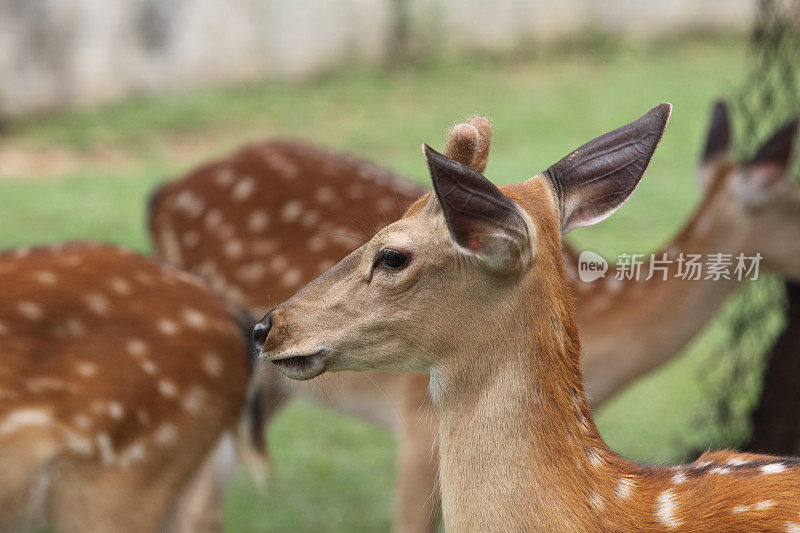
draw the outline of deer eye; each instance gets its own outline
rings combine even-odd
[[[375,267],[382,267],[391,270],[398,270],[406,266],[408,259],[407,255],[394,249],[386,248],[380,251],[377,256],[375,262]]]

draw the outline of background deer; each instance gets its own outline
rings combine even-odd
[[[800,473],[796,460],[718,451],[686,466],[660,467],[633,463],[611,452],[595,429],[583,390],[578,332],[562,260],[561,234],[608,217],[631,195],[645,170],[668,119],[670,106],[663,103],[636,121],[583,146],[527,182],[497,188],[476,171],[424,147],[435,191],[416,202],[400,220],[388,226],[326,273],[266,315],[253,331],[260,352],[293,379],[309,379],[328,371],[375,369],[428,371],[431,376],[431,392],[439,419],[442,503],[446,529],[453,531],[612,531],[727,530],[794,531],[800,527]]]
[[[303,143],[276,141],[243,149],[234,156],[202,167],[182,180],[166,185],[154,199],[149,225],[157,250],[183,268],[207,274],[217,289],[233,295],[256,312],[266,310],[259,295],[266,294],[268,303],[287,298],[337,257],[344,256],[359,243],[342,236],[362,233],[365,222],[384,220],[409,205],[423,190],[384,169],[348,156]],[[617,281],[609,278],[583,284],[577,278],[577,255],[565,245],[566,270],[578,297],[577,316],[583,335],[584,364],[591,405],[598,406],[632,380],[678,354],[739,284],[735,282],[686,281],[658,276],[650,281]],[[663,249],[665,254],[761,251],[766,266],[792,278],[800,275],[798,242],[789,236],[800,233],[800,191],[784,175],[788,151],[767,151],[765,147],[790,146],[794,131],[789,127],[777,132],[754,159],[742,165],[729,157],[730,125],[724,104],[716,104],[699,172],[706,190],[705,198],[680,234]],[[427,398],[427,375],[370,373],[349,375],[345,380],[283,388],[266,396],[277,404],[296,390],[399,431],[401,438],[400,481],[396,525],[403,531],[423,531],[433,527],[435,456],[431,459],[436,423]],[[468,124],[457,125],[449,133],[444,155],[482,172],[486,165],[491,137],[490,124],[478,116]],[[289,264],[303,273],[295,285],[287,285],[282,279]],[[224,251],[233,235],[237,254],[232,257]],[[241,199],[236,184],[250,193]],[[252,225],[249,218],[263,222]]]
[[[118,248],[82,242],[35,249],[19,249],[0,254],[0,350],[3,362],[0,372],[0,530],[20,531],[42,523],[57,531],[218,531],[221,518],[221,490],[235,445],[252,461],[264,460],[263,433],[254,395],[248,393],[253,371],[248,319],[219,299],[198,278]]]
[[[654,255],[657,261],[667,260],[666,269],[647,279],[651,264],[646,260],[640,279],[620,281],[613,276],[614,265],[610,266],[608,276],[590,283],[581,282],[577,275],[577,256],[570,248],[565,247],[565,260],[577,300],[577,317],[582,336],[583,366],[586,377],[586,387],[593,405],[599,405],[636,378],[651,371],[681,352],[695,335],[700,332],[730,295],[743,283],[733,275],[730,279],[706,279],[705,272],[700,280],[684,279],[679,276],[680,264],[677,260],[681,254],[744,254],[748,256],[762,255],[762,267],[792,279],[800,278],[800,188],[787,174],[798,127],[796,119],[779,128],[747,162],[739,163],[730,156],[730,125],[726,107],[719,101],[715,106],[699,173],[705,194],[689,221],[669,243]]]

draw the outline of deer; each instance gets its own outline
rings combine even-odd
[[[260,357],[273,363],[290,379],[309,380],[328,372],[372,370],[424,372],[430,374],[430,393],[439,421],[439,465],[444,525],[448,531],[796,531],[800,526],[800,471],[798,459],[711,451],[689,465],[661,466],[639,464],[617,455],[604,442],[593,421],[583,386],[578,329],[563,262],[561,235],[607,218],[629,198],[639,183],[666,126],[672,106],[663,103],[631,123],[588,142],[532,179],[499,188],[477,171],[422,145],[434,190],[416,201],[398,221],[390,224],[324,274],[267,313],[252,330]]]
[[[32,248],[20,248],[0,253],[0,355],[0,531],[20,531],[42,526],[54,531],[116,532],[167,531],[220,531],[222,492],[237,454],[259,479],[266,457],[250,328],[252,319],[213,293],[200,278],[118,247],[85,241]]]
[[[342,236],[359,232],[364,226],[352,213],[364,213],[366,222],[385,220],[391,206],[402,211],[424,192],[421,187],[369,162],[306,143],[291,141],[271,141],[242,149],[233,156],[201,167],[181,180],[166,185],[155,195],[149,220],[151,235],[159,253],[183,268],[208,276],[218,290],[238,297],[240,303],[261,314],[266,311],[257,295],[267,293],[272,304],[287,298],[340,256],[348,254],[357,243]],[[605,279],[583,284],[577,276],[578,255],[565,243],[564,254],[568,277],[577,299],[577,319],[583,334],[583,360],[591,407],[600,406],[619,389],[679,353],[741,281],[690,281],[657,277],[649,281]],[[721,101],[715,103],[699,170],[706,196],[682,231],[655,256],[697,252],[763,252],[766,267],[795,279],[800,275],[800,252],[792,236],[800,232],[800,192],[784,175],[795,132],[790,123],[778,130],[748,162],[736,162],[730,154],[731,130],[728,109]],[[435,415],[429,407],[427,375],[371,372],[349,375],[346,380],[316,384],[305,388],[283,387],[266,396],[275,399],[274,408],[296,391],[394,429],[401,435],[400,474],[394,524],[399,531],[428,531],[436,529]],[[443,154],[482,173],[487,165],[492,126],[485,117],[475,117],[450,129]],[[261,221],[269,214],[279,218],[285,206],[296,215],[290,226],[249,225],[247,216]],[[293,286],[281,282],[282,269],[270,270],[271,257],[283,268],[291,264],[306,271]],[[240,256],[230,257],[223,253],[226,241],[234,236],[242,243]],[[241,279],[238,272],[261,261],[263,277]],[[238,184],[269,201],[239,199],[235,192]],[[312,219],[302,219],[301,208],[310,210]],[[629,348],[624,354],[618,347],[625,342]]]
[[[703,256],[711,253],[742,254],[749,257],[760,256],[763,267],[790,279],[800,279],[800,200],[800,187],[787,176],[798,129],[798,119],[794,118],[778,128],[748,160],[739,163],[731,155],[731,129],[729,112],[723,102],[717,101],[714,106],[698,174],[704,193],[702,201],[676,236],[642,265],[642,272],[658,272],[652,276],[642,275],[640,279],[622,280],[610,275],[592,282],[582,282],[577,275],[577,255],[567,246],[564,251],[570,282],[577,300],[577,320],[583,336],[583,364],[587,390],[594,406],[600,405],[633,380],[652,371],[682,351],[691,339],[703,329],[726,300],[746,280],[731,275],[729,279],[704,276],[700,279],[687,279],[678,275],[681,268],[679,257],[693,254]],[[653,260],[662,262],[664,270],[659,272]]]

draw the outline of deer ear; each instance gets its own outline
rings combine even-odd
[[[715,163],[718,163],[720,159],[726,157],[729,153],[731,141],[731,130],[729,112],[726,104],[721,100],[717,100],[712,109],[711,118],[702,155],[700,160],[699,171],[697,175],[700,185],[704,188],[706,188],[714,172]]]
[[[550,180],[557,194],[560,207],[562,235],[575,228],[598,223],[614,213],[630,196],[640,181],[660,140],[670,115],[672,106],[663,102],[635,121],[603,135],[582,146],[546,170],[545,174]]]
[[[781,127],[763,144],[752,158],[744,164],[737,184],[739,192],[745,202],[755,204],[770,196],[771,191],[775,190],[779,184],[785,181],[798,131],[798,117]]]
[[[476,257],[487,270],[498,272],[509,272],[518,265],[527,244],[527,230],[523,217],[512,200],[507,197],[493,184],[478,172],[437,152],[427,145],[423,145],[423,152],[427,160],[436,197],[441,206],[452,241],[461,252]]]
[[[712,111],[711,118],[701,159],[701,163],[705,164],[720,156],[724,156],[728,154],[730,148],[731,138],[731,130],[729,112],[726,104],[721,100],[717,100],[714,104]]]

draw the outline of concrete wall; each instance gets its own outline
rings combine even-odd
[[[0,0],[0,113],[11,116],[64,107],[93,105],[133,94],[275,78],[295,79],[348,63],[377,63],[389,58],[402,40],[414,54],[422,54],[439,49],[458,51],[508,49],[527,41],[560,39],[593,28],[644,38],[698,27],[715,29],[747,27],[750,20],[751,0],[488,0]],[[397,31],[405,23],[406,33]]]

